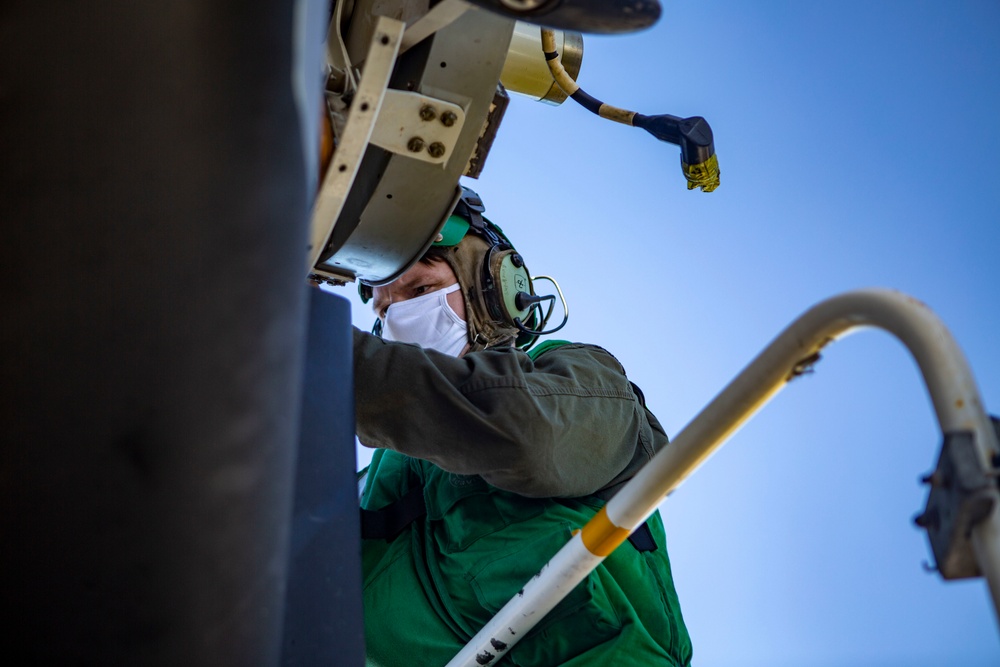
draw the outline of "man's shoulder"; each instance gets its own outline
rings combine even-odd
[[[550,363],[558,363],[569,358],[592,360],[607,365],[624,374],[624,368],[613,354],[606,349],[596,344],[561,340],[546,340],[527,351],[529,357],[538,364],[546,365]]]
[[[537,360],[542,355],[555,349],[569,345],[575,345],[571,341],[563,340],[546,340],[533,347],[526,351],[527,355],[533,360]]]

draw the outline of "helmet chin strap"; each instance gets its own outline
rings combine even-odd
[[[499,337],[491,341],[481,334],[477,334],[470,323],[469,328],[469,333],[470,345],[469,350],[470,352],[499,347],[508,347],[513,345],[514,337],[512,336]]]
[[[478,328],[472,318],[467,317],[466,321],[470,352],[504,346],[512,346],[517,333],[513,330],[498,330],[494,327],[492,337],[487,328]],[[480,301],[481,312],[487,312],[481,292],[477,290],[473,297]],[[490,322],[495,326],[503,326],[498,323]]]

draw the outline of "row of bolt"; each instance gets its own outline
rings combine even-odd
[[[446,151],[444,144],[440,142],[433,142],[429,145],[426,145],[424,140],[418,136],[411,137],[407,144],[407,148],[412,152],[421,152],[426,147],[427,151],[432,157],[437,158],[443,157]],[[425,121],[431,121],[438,117],[436,109],[430,105],[424,105],[419,112],[420,118]],[[447,127],[452,127],[457,120],[457,115],[451,111],[445,111],[440,116],[440,120],[443,125]]]
[[[444,144],[440,142],[434,142],[426,146],[428,152],[432,157],[437,158],[443,157],[446,151]],[[418,136],[414,136],[409,139],[407,145],[408,150],[412,152],[421,152],[425,146],[425,140]]]
[[[423,105],[419,112],[420,118],[425,121],[433,121],[437,116],[437,111],[432,105]],[[447,127],[452,127],[457,120],[457,115],[451,111],[446,111],[440,115],[440,120],[443,125]]]

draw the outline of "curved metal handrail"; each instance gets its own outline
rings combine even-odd
[[[887,289],[867,289],[842,294],[815,305],[784,330],[663,449],[590,520],[449,663],[447,667],[492,665],[656,510],[657,506],[775,394],[817,360],[821,349],[835,340],[864,327],[878,327],[896,336],[909,350],[921,371],[943,434],[970,430],[983,470],[991,470],[992,459],[1000,450],[996,433],[985,410],[968,363],[947,328],[927,306],[912,297]],[[991,489],[994,505],[989,517],[973,526],[971,540],[975,558],[988,584],[996,612],[1000,618],[1000,491]]]

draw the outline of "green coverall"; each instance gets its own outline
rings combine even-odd
[[[415,487],[421,487],[427,514],[406,526],[395,539],[363,539],[364,595],[368,665],[445,665],[521,587],[668,440],[659,423],[644,406],[615,358],[599,347],[578,344],[542,345],[534,356],[512,348],[495,348],[454,358],[412,345],[388,342],[355,329],[354,350],[357,433],[362,443],[376,448],[361,505],[372,511],[389,506]],[[540,623],[505,654],[499,664],[537,667],[561,665],[689,665],[692,650],[674,588],[659,514],[647,521],[656,547],[642,552],[626,541]]]

